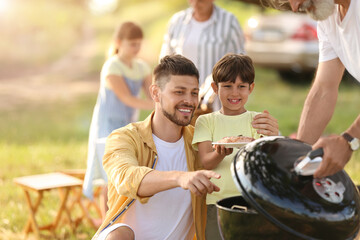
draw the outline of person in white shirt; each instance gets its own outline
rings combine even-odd
[[[304,105],[300,120],[297,138],[313,145],[313,149],[320,148],[324,148],[324,154],[322,163],[314,174],[317,178],[331,175],[342,169],[351,158],[352,152],[359,149],[360,129],[360,114],[343,134],[319,138],[330,120],[334,111],[337,99],[339,86],[345,69],[360,83],[360,0],[267,0],[269,5],[279,9],[283,6],[290,4],[291,8],[294,12],[301,11],[305,11],[313,18],[318,21],[319,55],[319,63],[315,79]]]
[[[199,70],[200,93],[200,97],[204,97],[208,90],[212,92],[207,94],[205,105],[211,97],[213,92],[211,86],[205,87],[205,79],[210,75],[209,84],[212,82],[211,75],[212,70],[217,61],[221,59],[226,53],[245,53],[244,47],[245,39],[243,32],[235,16],[231,13],[220,8],[214,4],[214,0],[189,0],[190,7],[173,15],[168,24],[168,30],[164,37],[160,55],[160,58],[174,53],[182,55],[191,60]],[[220,103],[216,99],[214,110],[220,109]]]

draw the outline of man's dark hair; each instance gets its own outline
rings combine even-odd
[[[255,74],[253,64],[251,58],[245,55],[241,54],[233,54],[229,53],[222,57],[215,65],[212,72],[213,80],[217,86],[219,82],[226,82],[230,81],[233,83],[235,82],[237,77],[240,77],[243,82],[250,84],[254,82]]]
[[[199,73],[196,67],[191,60],[188,59],[180,55],[167,55],[161,59],[159,65],[156,66],[153,72],[154,78],[154,84],[158,86],[162,89],[163,89],[166,84],[170,79],[171,75],[189,76],[193,76],[197,78],[198,81],[199,79]]]

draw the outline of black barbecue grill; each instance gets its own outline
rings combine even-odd
[[[297,165],[311,150],[311,146],[300,141],[282,137],[266,137],[250,143],[239,150],[231,166],[231,170],[235,184],[242,195],[223,199],[217,202],[218,220],[220,229],[223,239],[337,239],[354,239],[359,232],[360,222],[359,210],[360,204],[359,191],[345,171],[341,171],[331,176],[320,179],[314,179],[312,175],[308,174],[304,176],[294,170]]]

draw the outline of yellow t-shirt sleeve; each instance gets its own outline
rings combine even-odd
[[[213,129],[211,125],[212,123],[207,116],[207,115],[208,114],[199,116],[196,122],[195,127],[194,135],[192,143],[193,148],[197,151],[198,151],[198,148],[197,143],[207,141],[213,141],[213,135],[211,129]]]

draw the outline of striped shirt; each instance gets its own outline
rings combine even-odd
[[[197,62],[194,62],[199,71],[200,77],[200,86],[204,83],[206,77],[212,73],[213,66],[227,53],[244,53],[244,44],[245,40],[243,32],[236,18],[233,14],[222,9],[214,5],[214,9],[212,15],[209,20],[209,24],[199,33],[197,48]],[[170,20],[168,26],[168,32],[164,37],[164,41],[161,49],[160,58],[170,54],[183,54],[183,49],[190,32],[194,33],[191,29],[191,22],[193,14],[193,8],[189,8],[175,14]]]

